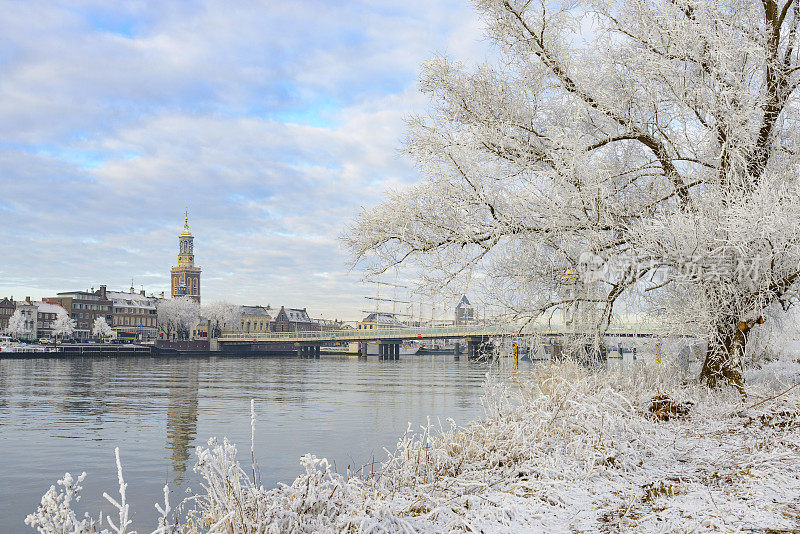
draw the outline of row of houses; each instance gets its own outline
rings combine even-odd
[[[345,326],[343,322],[311,318],[306,308],[286,308],[282,306],[279,310],[274,309],[269,306],[241,306],[241,317],[239,330],[227,328],[225,332],[238,333],[292,332],[301,331],[315,331],[339,329]]]
[[[101,284],[99,291],[93,289],[62,292],[53,297],[46,297],[39,301],[33,301],[28,297],[21,301],[15,301],[13,297],[0,299],[0,331],[5,331],[14,312],[18,309],[24,321],[24,331],[18,337],[31,340],[46,339],[53,337],[53,325],[60,310],[64,312],[74,321],[73,339],[87,339],[92,337],[92,328],[96,319],[101,316],[121,339],[154,339],[157,334],[157,302],[160,297],[146,296],[144,291],[137,292],[132,288],[127,292],[107,291],[106,286]]]
[[[96,319],[101,316],[120,339],[148,341],[161,337],[168,337],[169,333],[159,331],[157,305],[163,296],[146,295],[144,290],[136,292],[132,286],[129,291],[109,291],[104,284],[97,291],[93,288],[82,291],[59,292],[56,296],[44,298],[40,301],[33,301],[28,297],[21,301],[15,301],[13,297],[0,299],[0,333],[8,329],[10,317],[19,309],[26,328],[18,337],[29,340],[48,339],[52,337],[53,324],[59,311],[64,311],[75,323],[73,338],[81,340],[93,337],[92,329]],[[240,306],[240,328],[229,324],[223,331],[247,333],[271,332],[316,331],[335,328],[342,323],[311,318],[306,308],[285,308],[275,309],[269,306]],[[208,339],[208,322],[201,317],[191,333],[193,339]]]
[[[24,333],[21,337],[28,339],[38,339],[42,337],[50,337],[54,323],[56,319],[60,306],[38,301],[33,301],[28,297],[22,301],[15,301],[12,297],[0,299],[0,332],[4,331],[8,328],[11,317],[17,309],[19,310],[24,322]]]
[[[25,325],[25,332],[18,337],[33,340],[53,338],[53,326],[59,310],[63,310],[75,323],[73,338],[81,340],[93,337],[92,329],[96,319],[102,317],[114,331],[118,339],[144,341],[173,338],[176,334],[158,330],[158,303],[165,296],[146,295],[144,290],[136,292],[132,286],[129,291],[108,291],[106,285],[101,285],[97,291],[93,288],[82,291],[68,291],[34,302],[28,296],[22,301],[15,301],[13,297],[0,299],[0,332],[5,331],[14,312],[19,309]],[[379,312],[370,313],[360,321],[350,324],[342,322],[311,318],[306,308],[285,308],[275,309],[270,306],[248,305],[238,307],[239,325],[225,325],[222,333],[259,333],[333,330],[353,328],[368,329],[404,326],[395,314]],[[455,308],[454,324],[472,324],[475,320],[474,309],[465,295]],[[187,335],[192,339],[209,339],[210,321],[201,317]]]

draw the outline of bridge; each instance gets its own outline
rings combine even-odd
[[[489,339],[494,337],[525,336],[535,335],[542,336],[551,336],[592,334],[588,331],[584,332],[558,325],[506,323],[507,324],[428,327],[391,327],[368,329],[252,333],[224,334],[217,341],[222,345],[235,345],[280,343],[295,346],[300,357],[319,357],[321,344],[356,342],[362,343],[375,342],[379,345],[379,357],[389,359],[397,359],[399,355],[399,344],[404,341],[419,340],[465,339],[467,344],[467,353],[470,357],[474,356]],[[604,334],[610,337],[650,337],[665,334],[667,330],[662,326],[642,323],[612,325]]]

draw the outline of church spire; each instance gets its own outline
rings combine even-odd
[[[185,216],[185,222],[183,230],[181,234],[181,235],[185,235],[190,236],[191,234],[188,223],[188,206],[186,207]]]

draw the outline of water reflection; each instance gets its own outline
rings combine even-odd
[[[119,446],[136,530],[151,531],[156,515],[153,504],[167,482],[178,500],[189,487],[197,489],[199,482],[192,470],[195,447],[212,436],[227,437],[240,446],[239,461],[249,467],[250,399],[256,399],[256,454],[264,486],[291,481],[300,472],[299,457],[306,452],[327,457],[342,471],[385,459],[384,447],[392,449],[410,421],[416,429],[430,418],[433,425],[451,416],[461,424],[481,414],[479,399],[486,366],[437,355],[389,361],[324,358],[317,360],[214,357],[210,358],[94,358],[22,360],[0,360],[0,448],[4,462],[0,474],[0,532],[24,532],[23,516],[35,509],[43,492],[66,472],[88,472],[79,511],[113,513],[102,497],[103,491],[113,492],[117,486],[113,452]]]
[[[166,425],[166,447],[171,453],[173,481],[175,485],[180,486],[184,483],[183,473],[185,473],[190,456],[190,451],[196,434],[198,410],[198,389],[199,361],[195,359],[189,359],[179,366],[174,366],[170,368]]]

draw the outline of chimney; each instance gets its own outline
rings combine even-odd
[[[29,304],[31,304],[30,296],[26,296],[25,299],[25,301]]]
[[[107,295],[106,289],[106,285],[100,285],[100,296],[102,299],[106,299]]]
[[[143,289],[141,290],[140,291],[140,295],[145,296],[145,290]]]

